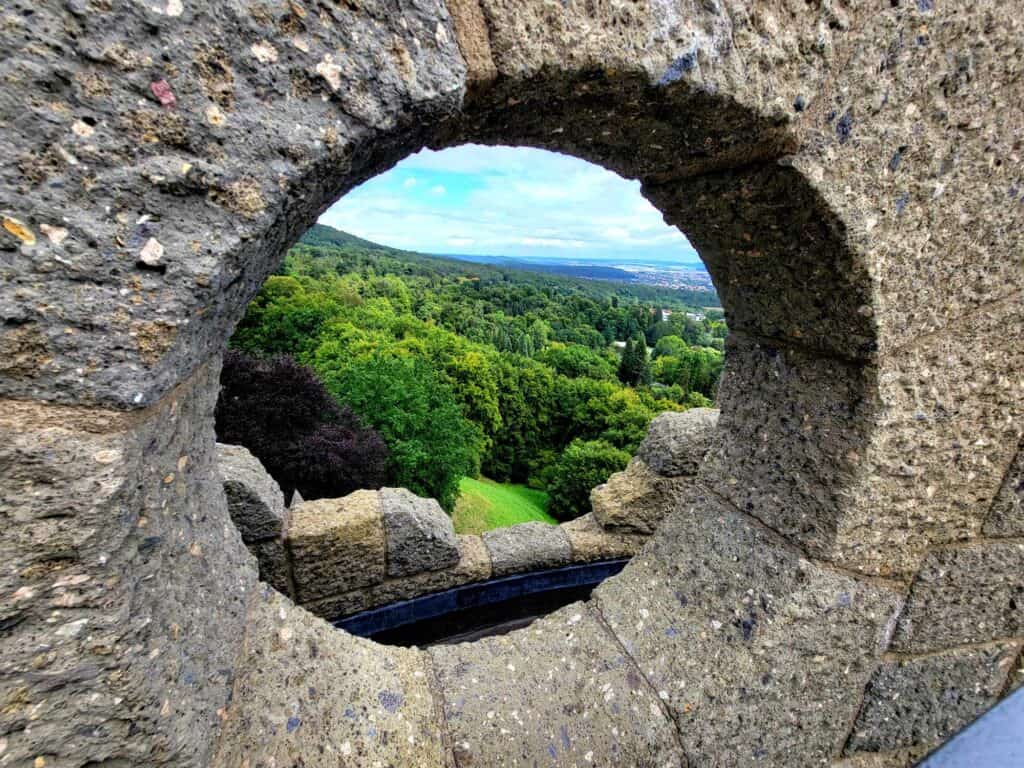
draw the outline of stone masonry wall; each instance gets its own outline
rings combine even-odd
[[[357,491],[343,498],[299,501],[286,510],[281,489],[258,460],[242,446],[217,444],[218,470],[225,489],[231,518],[259,565],[260,578],[313,613],[331,621],[365,610],[487,579],[581,563],[635,556],[669,511],[697,493],[693,481],[711,445],[718,419],[717,410],[702,408],[657,416],[630,467],[592,491],[593,512],[556,526],[539,523],[526,523],[485,532],[482,536],[456,535],[451,520],[435,500],[421,498],[402,488]]]
[[[0,18],[0,366],[0,762],[13,767],[134,768],[143,766],[370,765],[906,765],[1020,681],[1020,447],[1024,424],[1024,182],[1019,169],[1024,120],[1024,5],[1021,1],[571,0],[359,0],[9,0]],[[212,416],[219,355],[247,303],[290,245],[337,197],[415,150],[467,142],[522,144],[575,154],[640,181],[644,194],[697,245],[717,286],[731,330],[715,440],[687,494],[644,457],[596,497],[594,515],[621,518],[616,498],[650,499],[667,510],[639,554],[586,604],[572,605],[504,638],[424,651],[385,648],[344,635],[257,580],[256,566],[231,519],[216,469]],[[389,523],[379,496],[359,500],[360,537],[387,552]],[[330,541],[330,503],[305,509],[302,540],[314,549]],[[396,553],[363,582],[408,579],[409,561]],[[324,569],[305,560],[308,599],[325,600]],[[478,542],[493,563],[516,548]]]
[[[658,416],[629,467],[592,492],[594,512],[560,526],[527,523],[472,536],[456,536],[449,518],[434,500],[419,498],[404,490],[359,491],[340,499],[301,502],[285,511],[281,492],[256,459],[238,446],[218,446],[219,466],[233,519],[259,563],[262,578],[312,612],[331,621],[375,607],[497,577],[577,563],[638,555],[655,563],[659,546],[642,547],[666,516],[681,505],[699,504],[704,518],[712,511],[713,529],[701,529],[698,517],[685,524],[721,539],[724,553],[742,551],[747,535],[762,549],[769,546],[694,481],[714,440],[719,412],[707,408]],[[848,761],[874,757],[901,766],[924,754],[997,701],[1021,676],[1020,652],[1024,642],[1024,541],[1012,535],[933,549],[903,603],[892,590],[858,597],[855,585],[799,560],[779,567],[833,595],[838,612],[859,600],[883,600],[878,608],[889,613],[902,602],[902,609],[881,635],[861,636],[855,626],[835,625],[830,654],[842,649],[834,643],[873,644],[886,650],[877,668],[847,669],[864,691],[861,707],[843,748]],[[662,617],[662,593],[622,578],[598,589],[596,606],[612,631],[621,633],[632,657],[660,659],[647,673],[653,684],[670,691],[673,676],[685,676],[686,651],[709,641],[685,631],[675,610]],[[751,641],[761,622],[771,622],[793,652],[822,638],[792,636],[781,618],[774,618],[776,596],[789,590],[760,574],[749,582],[754,587],[730,622],[738,640]],[[815,697],[808,697],[806,679],[785,696],[796,707],[789,716],[805,725],[793,736],[808,747],[804,728],[817,717],[838,711],[849,688],[832,684],[830,664],[823,665]],[[726,584],[701,585],[702,575],[721,572],[704,562],[702,569],[685,570],[667,580],[679,603]],[[740,686],[745,678],[781,674],[786,658],[772,653],[769,672],[739,664],[734,680],[704,679],[702,686]],[[701,693],[667,697],[668,710],[687,714],[699,707]],[[1003,486],[1012,490],[992,512],[1002,520],[1018,483],[1016,463]],[[679,543],[686,516],[670,516],[673,542]],[[638,607],[643,620],[637,629],[626,629],[627,616]],[[780,757],[797,746],[780,740]],[[687,738],[702,739],[694,720]],[[839,723],[815,726],[825,735]]]
[[[315,614],[331,621],[378,606],[501,576],[635,555],[669,506],[662,500],[640,499],[629,505],[612,528],[604,527],[591,513],[556,527],[541,523],[526,523],[486,532],[483,536],[456,535],[450,518],[433,499],[419,498],[403,488],[355,492],[343,498],[299,502],[285,510],[281,490],[255,457],[242,447],[218,444],[218,469],[223,482],[232,519],[250,551],[257,559],[261,579]],[[607,495],[604,487],[595,490],[595,501]]]

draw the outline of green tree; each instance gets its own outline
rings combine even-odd
[[[656,360],[660,357],[665,356],[670,356],[679,357],[689,349],[689,346],[685,340],[675,335],[666,335],[658,338],[652,352],[652,360]]]
[[[323,326],[337,310],[337,305],[319,290],[307,291],[303,281],[294,277],[274,275],[268,278],[261,292],[248,306],[246,314],[232,338],[232,347],[265,356],[289,355],[303,361],[315,345]]]
[[[618,378],[625,384],[633,386],[650,382],[650,374],[645,341],[641,337],[634,341],[631,337],[627,342],[618,369]]]
[[[712,348],[685,346],[681,349],[673,349],[675,354],[659,356],[653,364],[653,376],[656,381],[669,385],[677,385],[685,392],[697,392],[709,398],[714,396],[724,362],[722,353]]]
[[[596,350],[579,344],[565,344],[558,342],[552,342],[536,357],[539,361],[551,367],[558,373],[572,378],[583,377],[598,379],[613,379],[617,373],[613,362]]]
[[[447,511],[452,512],[458,493],[458,482],[464,476],[477,476],[479,469],[479,432],[463,415],[450,389],[425,361],[414,358],[387,358],[377,355],[352,362],[348,367],[320,372],[326,385],[338,401],[348,406],[381,434],[390,449],[397,483],[420,495],[435,497]]]
[[[547,474],[547,486],[550,499],[548,510],[556,519],[563,520],[573,519],[589,511],[589,495],[593,488],[607,481],[610,475],[625,468],[630,459],[630,455],[603,440],[589,441],[576,440],[569,444],[556,463]]]
[[[554,418],[564,407],[557,400],[554,376],[550,368],[527,358],[508,356],[501,356],[494,367],[497,385],[502,425],[483,461],[484,472],[491,478],[501,481],[524,482],[543,464],[545,451],[556,438]]]

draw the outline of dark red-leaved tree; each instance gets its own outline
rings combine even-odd
[[[230,349],[225,355],[220,394],[216,408],[216,431],[219,442],[244,445],[261,461],[289,498],[296,488],[305,499],[343,496],[359,488],[379,488],[391,481],[390,453],[379,433],[363,424],[348,408],[340,408],[312,371],[288,357],[261,359]]]

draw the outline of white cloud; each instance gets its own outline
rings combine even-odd
[[[568,240],[560,238],[549,238],[525,237],[518,240],[519,244],[530,247],[575,248],[582,248],[586,246],[586,242],[579,240]]]
[[[533,148],[467,145],[437,152],[424,150],[403,160],[396,167],[353,190],[321,216],[321,222],[388,245],[436,253],[458,248],[460,253],[582,259],[615,263],[648,259],[660,262],[694,262],[698,257],[682,233],[664,223],[661,213],[640,194],[640,184],[578,159]]]

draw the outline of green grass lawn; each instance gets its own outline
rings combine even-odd
[[[547,493],[516,484],[501,484],[486,478],[473,479],[466,477],[460,483],[460,493],[453,516],[455,531],[461,534],[479,534],[491,529],[509,526],[524,522],[539,521],[554,525],[558,522],[546,512],[548,497]]]

